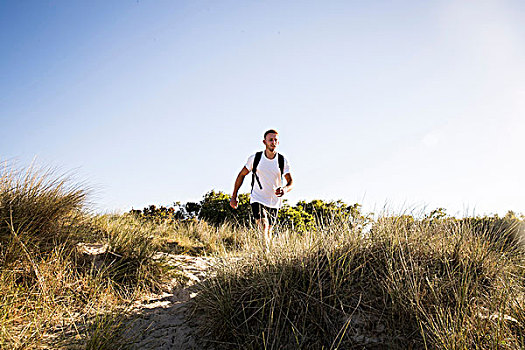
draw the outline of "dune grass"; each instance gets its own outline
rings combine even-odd
[[[199,221],[173,222],[152,222],[141,220],[129,214],[91,215],[85,205],[88,191],[81,186],[73,185],[70,177],[59,174],[51,169],[36,168],[18,169],[5,163],[0,168],[0,349],[39,348],[49,346],[53,348],[106,348],[109,343],[124,349],[129,344],[119,335],[125,326],[118,317],[127,322],[131,319],[126,313],[127,306],[142,295],[162,289],[166,281],[178,274],[156,255],[160,251],[189,255],[218,254],[242,249],[248,231],[225,224],[218,228]],[[93,251],[87,253],[86,246]]]
[[[269,349],[312,349],[383,348],[477,349],[524,348],[525,326],[524,255],[517,250],[502,250],[465,222],[451,221],[411,220],[399,216],[379,218],[368,234],[343,225],[322,227],[301,236],[284,234],[277,238],[270,253],[266,253],[256,241],[240,261],[219,268],[215,276],[204,283],[197,298],[196,310],[207,317],[201,329],[205,336],[225,348]]]
[[[61,337],[73,327],[74,332],[90,332],[93,328],[81,326],[95,315],[124,306],[141,291],[155,289],[163,279],[163,271],[153,257],[158,248],[151,236],[142,230],[114,222],[110,223],[103,217],[88,215],[85,206],[88,191],[72,184],[70,178],[58,174],[49,169],[38,169],[34,167],[20,171],[4,163],[0,169],[0,349],[39,348],[46,345],[63,343]],[[83,253],[78,244],[85,241],[99,242],[107,248],[100,254],[90,256]],[[78,335],[89,340],[86,335]]]
[[[53,169],[39,169],[32,167],[25,170],[18,170],[8,163],[0,164],[0,258],[3,265],[9,264],[16,260],[21,255],[26,255],[34,251],[44,253],[52,251],[57,244],[67,242],[72,233],[66,222],[79,213],[85,203],[87,191],[71,183],[67,176],[55,176]]]
[[[16,170],[5,164],[0,169],[0,349],[40,348],[121,349],[132,347],[132,340],[125,330],[132,316],[126,314],[127,306],[146,292],[159,291],[174,272],[167,268],[158,253],[221,256],[224,263],[201,285],[194,310],[205,318],[200,331],[215,347],[253,349],[345,349],[349,348],[510,349],[525,348],[525,259],[522,223],[511,220],[494,222],[472,218],[464,220],[421,218],[400,215],[379,217],[366,228],[344,220],[326,220],[302,234],[279,228],[270,252],[266,252],[256,229],[226,223],[216,227],[199,220],[169,221],[148,221],[130,214],[90,215],[85,207],[87,191],[49,169]],[[97,250],[86,254],[86,242]]]
[[[71,293],[78,285],[77,273],[72,266],[72,238],[76,233],[70,224],[71,220],[77,216],[84,204],[87,192],[75,186],[70,185],[67,176],[53,176],[53,171],[49,169],[37,169],[32,167],[23,171],[5,163],[0,166],[0,293],[2,300],[0,307],[0,317],[2,321],[0,332],[0,348],[16,348],[39,342],[44,336],[49,325],[61,318],[62,314],[68,312],[68,308],[61,308],[77,293]]]

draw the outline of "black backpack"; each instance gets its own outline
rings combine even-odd
[[[262,190],[262,186],[259,179],[258,175],[256,173],[257,167],[261,159],[263,151],[258,151],[255,155],[254,161],[252,169],[252,181],[251,186],[253,192],[254,181],[256,180],[258,184],[260,189]],[[283,176],[284,166],[284,156],[279,153],[277,155],[278,157],[278,161],[281,177]]]

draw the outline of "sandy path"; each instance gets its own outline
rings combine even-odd
[[[212,348],[198,339],[195,333],[196,323],[196,318],[191,316],[191,304],[196,292],[196,285],[206,277],[210,267],[218,261],[214,258],[204,257],[194,257],[181,255],[163,254],[168,258],[169,264],[177,268],[187,279],[186,285],[181,286],[174,279],[171,292],[158,295],[153,295],[149,298],[135,304],[131,312],[139,317],[132,322],[130,333],[136,340],[134,344],[137,349],[195,349]]]

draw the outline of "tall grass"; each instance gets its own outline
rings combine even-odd
[[[236,263],[218,268],[215,276],[204,283],[197,298],[196,309],[207,317],[201,329],[205,336],[226,348],[277,349],[393,348],[476,349],[522,348],[525,344],[524,301],[524,254],[498,249],[467,223],[454,221],[407,220],[403,216],[380,218],[368,234],[343,225],[328,225],[301,236],[285,234],[276,239],[273,249],[268,255],[254,241],[253,249]]]
[[[26,250],[31,251],[35,249],[40,252],[50,251],[58,243],[66,240],[71,232],[67,228],[66,221],[84,207],[87,191],[71,183],[67,176],[56,175],[52,169],[39,169],[35,167],[31,167],[25,170],[20,170],[5,162],[0,167],[0,257],[4,264],[9,263]]]
[[[155,255],[160,249],[160,242],[156,236],[159,227],[153,227],[146,225],[142,225],[131,217],[126,215],[104,215],[92,218],[92,226],[98,234],[98,239],[105,247],[99,256],[90,262],[96,265],[93,271],[112,282],[116,290],[124,296],[132,297],[145,291],[159,290],[166,278],[162,276],[161,263],[155,260]]]
[[[84,204],[87,192],[79,187],[71,185],[67,177],[54,175],[53,170],[31,167],[25,170],[18,170],[9,164],[5,163],[0,166],[0,294],[3,300],[0,305],[0,316],[2,323],[0,330],[0,346],[4,348],[25,346],[42,339],[49,324],[57,321],[63,310],[58,311],[58,305],[64,305],[77,280],[76,272],[72,267],[71,250],[74,231],[71,226],[71,219],[78,215]]]
[[[155,288],[162,280],[158,263],[151,258],[157,248],[152,239],[139,229],[113,223],[104,224],[104,219],[87,215],[84,205],[88,193],[82,186],[72,185],[69,177],[58,175],[50,169],[16,169],[11,165],[3,164],[0,170],[0,349],[37,348],[51,344],[61,344],[62,337],[73,328],[76,332],[90,332],[100,328],[76,327],[97,314],[123,306],[139,291]],[[77,243],[85,240],[104,243],[107,247],[102,260],[87,256],[77,249]],[[84,335],[80,338],[91,339],[95,338]]]
[[[48,169],[18,170],[5,164],[0,169],[0,348],[13,349],[68,346],[95,349],[129,347],[125,307],[144,292],[158,290],[169,276],[157,254],[161,251],[177,254],[235,256],[241,259],[226,259],[201,287],[194,306],[206,319],[201,328],[204,335],[218,347],[258,349],[417,348],[448,349],[525,349],[525,254],[523,248],[523,226],[515,226],[512,221],[495,224],[477,220],[417,220],[404,216],[381,217],[365,232],[361,225],[338,218],[323,221],[311,231],[301,234],[282,228],[274,239],[271,250],[268,254],[256,229],[227,224],[212,226],[202,221],[150,222],[131,215],[88,215],[84,208],[87,191]],[[77,247],[80,242],[96,243],[101,249],[97,254],[87,254]]]

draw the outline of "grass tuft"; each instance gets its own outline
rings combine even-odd
[[[56,175],[52,169],[40,169],[33,167],[23,170],[17,170],[11,164],[3,163],[0,168],[0,261],[3,265],[11,263],[17,259],[25,251],[42,253],[52,251],[55,245],[68,239],[71,233],[66,223],[83,208],[87,194],[86,190],[78,186],[72,185],[69,178],[63,175]]]

